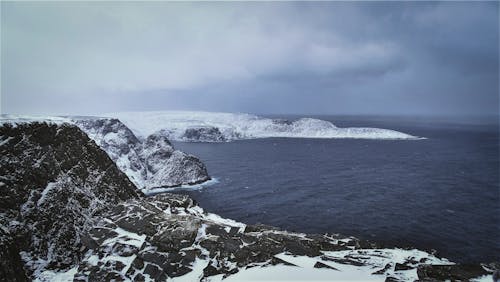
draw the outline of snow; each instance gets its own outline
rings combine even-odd
[[[212,213],[207,213],[203,215],[203,219],[207,221],[209,221],[219,225],[231,227],[235,227],[239,228],[239,232],[243,232],[246,226],[247,225],[233,220],[231,219],[223,218],[220,216],[216,214]]]
[[[115,237],[110,238],[103,242],[103,245],[112,245],[116,243],[121,243],[127,245],[136,246],[134,247],[140,248],[145,241],[146,237],[146,235],[139,235],[135,233],[131,232],[130,232],[119,227],[118,227],[113,230],[119,235]]]
[[[428,263],[435,264],[453,264],[446,260],[439,259],[427,253],[417,250],[387,249],[371,249],[367,250],[343,251],[322,252],[328,257],[333,257],[344,258],[345,254],[353,257],[357,254],[366,265],[358,266],[338,263],[323,259],[322,257],[295,256],[287,253],[281,253],[274,256],[295,266],[283,265],[265,265],[248,268],[240,268],[238,273],[225,278],[221,275],[209,277],[206,281],[384,281],[388,276],[400,279],[397,281],[416,281],[418,277],[415,269],[400,271],[388,270],[386,274],[380,275],[373,274],[373,272],[383,268],[387,264],[403,263],[406,259],[411,258],[418,260],[422,258],[428,258]],[[319,262],[336,269],[324,268],[315,268],[314,265]],[[486,281],[489,276],[484,276],[472,281]]]
[[[484,275],[476,278],[474,278],[469,281],[474,282],[492,282],[490,281],[498,282],[493,280],[493,276],[491,275]]]
[[[8,114],[4,115],[0,115],[0,125],[7,124],[16,125],[21,123],[38,122],[44,122],[56,124],[68,123],[72,123],[71,119],[63,117],[54,116],[24,115],[13,115]]]
[[[365,271],[372,273],[377,270],[382,269],[387,264],[404,263],[409,260],[419,261],[425,258],[426,264],[447,265],[455,264],[445,259],[441,259],[423,251],[417,250],[418,249],[408,250],[395,248],[393,249],[363,249],[340,251],[323,252],[327,258],[334,259],[343,259],[347,257],[367,265],[361,267],[337,263],[327,260],[320,261],[325,264],[333,267],[342,271],[352,272]],[[395,271],[391,269],[386,272],[389,276],[395,277],[402,281],[414,281],[419,278],[415,269]]]
[[[347,128],[340,128],[328,121],[310,118],[301,118],[292,122],[261,117],[249,114],[235,113],[197,112],[185,111],[155,111],[151,112],[125,112],[104,114],[110,117],[118,118],[132,130],[136,135],[146,136],[163,129],[169,131],[169,139],[177,141],[191,141],[185,135],[186,130],[192,128],[217,128],[228,141],[233,140],[244,139],[278,137],[299,138],[345,138],[368,139],[422,139],[422,138],[396,131],[387,129],[355,127]]]
[[[41,196],[37,202],[37,204],[38,206],[42,205],[45,200],[48,193],[55,187],[56,183],[54,182],[49,182],[44,190],[42,191]]]
[[[72,282],[74,278],[74,276],[78,271],[78,266],[76,266],[66,271],[58,272],[57,272],[49,270],[44,271],[33,281],[36,282],[50,282],[48,281],[55,282]]]
[[[188,273],[184,275],[178,277],[174,277],[171,279],[168,281],[183,282],[202,281],[200,280],[203,276],[203,269],[209,264],[209,260],[203,259],[201,259],[197,257],[191,266],[192,270]]]
[[[124,267],[121,272],[124,276],[128,270],[131,266],[134,260],[136,259],[137,255],[133,254],[135,255],[127,256],[109,255],[103,258],[102,261],[102,262],[106,263],[108,261],[118,261],[122,263],[123,263]]]
[[[2,135],[0,138],[1,142],[0,140],[0,146],[2,146],[6,144],[11,140],[14,138],[12,137],[8,137],[4,139]]]
[[[380,276],[370,275],[370,273],[365,271],[339,271],[323,268],[314,268],[313,266],[299,267],[283,265],[278,265],[274,266],[254,267],[241,270],[237,273],[228,277],[223,280],[223,275],[218,275],[210,278],[209,281],[274,281],[385,281],[386,276]]]
[[[177,191],[182,190],[182,191],[191,190],[189,191],[199,190],[206,187],[211,186],[218,183],[220,181],[216,178],[213,178],[209,180],[199,184],[194,184],[192,185],[186,184],[175,187],[162,188],[144,189],[141,190],[144,194],[148,196],[152,196],[161,193]]]
[[[203,163],[195,157],[174,149],[167,138],[161,131],[151,135],[141,140],[136,137],[130,129],[117,119],[103,118],[84,118],[80,117],[74,120],[75,124],[81,129],[104,150],[117,165],[120,170],[125,173],[136,186],[147,194],[170,191],[172,187],[184,187],[188,189],[195,188],[200,188],[203,186],[196,186],[192,187],[188,184],[200,183],[210,179]]]

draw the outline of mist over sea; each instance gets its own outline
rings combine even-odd
[[[273,138],[237,141],[226,143],[174,143],[177,148],[200,157],[206,164],[210,174],[218,179],[218,183],[197,191],[184,191],[200,203],[207,211],[247,223],[262,223],[300,232],[319,233],[331,232],[352,235],[390,245],[415,247],[428,250],[435,249],[439,254],[458,262],[475,262],[500,260],[500,243],[496,236],[500,230],[499,157],[499,134],[498,119],[382,117],[316,116],[340,127],[374,127],[391,129],[428,138],[424,140],[381,140]],[[295,119],[301,116],[272,116],[282,118]]]

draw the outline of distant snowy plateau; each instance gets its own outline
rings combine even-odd
[[[247,139],[277,137],[300,138],[342,138],[365,139],[421,139],[423,138],[388,129],[355,127],[347,128],[340,128],[328,121],[310,118],[302,118],[292,121],[284,119],[274,119],[239,113],[196,112],[182,111],[168,111],[166,112],[129,112],[104,114],[105,116],[117,118],[130,128],[133,132],[140,136],[146,136],[155,132],[162,131],[170,140],[179,141],[214,142],[220,142]]]
[[[0,125],[0,281],[277,281],[353,281],[492,281],[492,277],[498,274],[499,263],[461,265],[427,252],[414,249],[385,248],[375,243],[337,234],[313,235],[283,231],[269,226],[244,224],[206,212],[187,196],[159,192],[175,187],[205,183],[211,179],[204,164],[197,158],[174,149],[169,139],[180,141],[221,142],[241,139],[276,137],[325,138],[418,139],[418,137],[391,130],[367,128],[338,128],[329,122],[315,119],[279,120],[240,114],[187,112],[112,113],[106,117],[37,117],[3,116]]]

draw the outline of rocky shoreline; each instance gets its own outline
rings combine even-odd
[[[0,190],[0,277],[7,281],[25,281],[35,279],[39,281],[157,281],[175,280],[184,281],[256,280],[262,277],[272,280],[273,275],[291,275],[300,280],[300,275],[313,279],[340,280],[350,278],[380,281],[472,281],[477,277],[489,282],[498,273],[499,263],[467,265],[457,264],[423,251],[412,249],[385,248],[375,243],[337,234],[314,235],[283,231],[269,226],[244,224],[206,212],[188,196],[165,193],[147,197],[136,187],[116,164],[112,157],[75,125],[64,123],[29,122],[16,124],[5,123],[0,126]],[[153,141],[147,149],[156,148],[161,151],[164,147]]]

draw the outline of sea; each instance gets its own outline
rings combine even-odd
[[[197,156],[206,164],[210,175],[218,180],[216,184],[197,190],[184,190],[175,192],[190,194],[206,211],[249,224],[261,223],[292,231],[310,233],[339,233],[377,242],[387,247],[416,248],[428,251],[436,250],[436,254],[456,262],[469,263],[500,261],[499,118],[438,118],[379,116],[312,116],[329,121],[339,127],[375,127],[395,130],[427,138],[420,140],[380,140],[273,138],[245,140],[222,143],[194,143],[174,142],[176,148]],[[297,119],[302,116],[269,116],[275,118]]]

